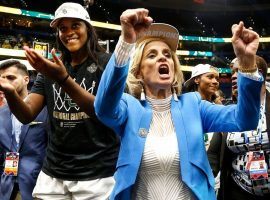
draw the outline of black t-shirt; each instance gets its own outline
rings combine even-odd
[[[49,142],[47,150],[47,155],[44,162],[42,171],[50,176],[65,180],[90,180],[112,176],[115,170],[119,147],[119,139],[113,131],[105,126],[94,117],[90,117],[80,109],[77,105],[63,90],[57,83],[50,80],[39,73],[31,92],[40,94],[45,96],[46,103],[48,108],[52,132],[49,138]],[[89,59],[77,66],[72,67],[69,63],[65,63],[67,70],[72,78],[83,88],[94,95],[96,94],[99,82],[104,68],[107,63],[110,56],[109,54],[99,53],[99,63],[104,63],[98,65]]]

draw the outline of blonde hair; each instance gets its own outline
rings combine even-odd
[[[145,46],[151,42],[156,41],[162,41],[167,44],[162,38],[153,37],[149,37],[147,38],[136,45],[136,48],[130,64],[129,73],[128,72],[127,82],[129,93],[135,97],[135,98],[139,99],[143,86],[143,81],[140,77],[139,79],[138,76],[140,71],[140,67],[142,60],[144,50]],[[172,58],[174,62],[174,79],[172,85],[172,89],[174,89],[177,95],[180,95],[182,90],[182,85],[184,81],[183,75],[178,58],[175,52],[171,50]]]

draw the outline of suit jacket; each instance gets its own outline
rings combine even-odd
[[[256,127],[259,119],[261,81],[255,81],[240,75],[238,79],[240,97],[239,104],[226,106],[213,104],[207,101],[202,100],[198,92],[189,93],[179,96],[179,101],[171,100],[171,111],[172,119],[177,137],[180,159],[181,178],[186,184],[197,198],[201,200],[209,200],[216,199],[214,191],[214,178],[208,161],[203,138],[204,133],[238,130],[248,130]],[[95,110],[99,119],[108,126],[112,128],[120,136],[121,144],[116,172],[114,176],[116,183],[111,195],[110,199],[126,200],[131,199],[132,187],[135,183],[144,149],[146,138],[150,125],[152,117],[152,109],[150,105],[147,101],[140,101],[132,96],[124,93],[126,79],[128,72],[128,64],[121,67],[115,67],[115,56],[113,55],[104,72],[99,86],[95,101]]]
[[[229,149],[226,143],[227,137],[225,137],[225,146],[222,158],[223,158],[221,165],[220,189],[218,195],[218,200],[226,200],[231,197],[228,197],[229,194],[230,196],[230,188],[234,181],[231,177],[231,174],[233,170],[232,167],[232,163],[235,158],[235,154]],[[269,139],[270,137],[270,91],[268,90],[266,90],[266,100],[265,109],[266,121],[266,125],[268,136]],[[240,187],[239,190],[241,190]]]
[[[23,125],[21,129],[19,147],[17,148],[15,137],[12,133],[12,126],[11,113],[7,105],[0,109],[0,147],[4,152],[19,152],[19,161],[18,176],[7,176],[3,174],[1,175],[0,192],[0,200],[9,200],[14,186],[15,182],[17,182],[19,186],[21,195],[23,200],[32,200],[32,192],[36,183],[36,180],[42,166],[46,151],[47,142],[48,134],[48,119],[47,108],[45,107],[40,113],[34,121],[26,125]]]

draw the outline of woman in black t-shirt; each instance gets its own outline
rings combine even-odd
[[[64,3],[56,10],[54,19],[51,23],[51,27],[56,28],[56,35],[58,47],[62,54],[61,59],[56,56],[54,48],[52,51],[53,62],[43,57],[33,50],[25,47],[25,55],[30,63],[39,73],[31,91],[25,101],[20,101],[15,95],[7,100],[11,101],[11,110],[21,122],[27,123],[33,119],[45,105],[47,105],[51,126],[51,130],[47,153],[41,173],[39,175],[36,186],[33,192],[33,197],[40,199],[53,199],[57,198],[66,199],[104,199],[108,198],[114,184],[113,175],[115,168],[118,153],[119,141],[115,134],[96,119],[93,106],[94,100],[97,89],[102,72],[110,56],[99,46],[97,36],[90,22],[90,18],[88,13],[80,4],[74,3]]]

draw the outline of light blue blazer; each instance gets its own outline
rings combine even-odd
[[[225,106],[212,104],[207,101],[201,100],[199,93],[189,93],[179,96],[179,101],[171,100],[171,113],[174,126],[177,136],[180,158],[181,178],[199,200],[212,200],[216,199],[214,191],[214,178],[208,161],[203,139],[204,133],[211,132],[216,132],[241,131],[253,129],[257,127],[259,116],[261,81],[255,81],[245,77],[240,74],[238,78],[239,84],[239,100],[237,105],[233,105]],[[128,64],[121,67],[116,67],[115,59],[115,55],[113,54],[103,74],[98,90],[95,101],[95,110],[98,117],[104,124],[112,128],[121,137],[121,145],[117,164],[117,168],[114,176],[116,183],[111,195],[110,199],[125,200],[131,199],[132,187],[136,180],[142,157],[145,143],[152,117],[152,109],[150,105],[147,101],[141,101],[128,94],[123,93],[125,87],[128,70]]]

